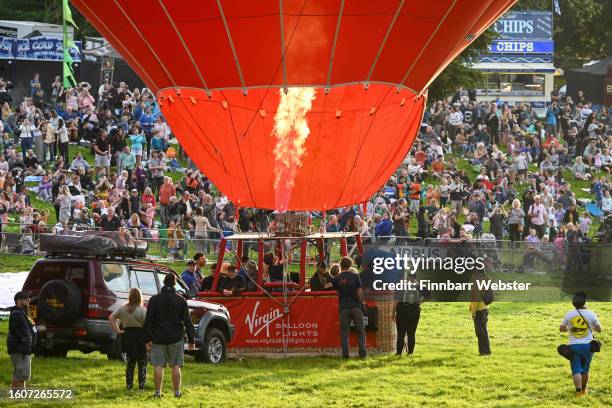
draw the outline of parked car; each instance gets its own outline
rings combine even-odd
[[[126,302],[130,288],[136,287],[141,290],[145,306],[151,296],[158,293],[163,285],[164,276],[175,271],[165,266],[123,258],[113,258],[78,255],[74,256],[55,254],[39,260],[34,264],[22,288],[32,294],[30,312],[36,323],[47,327],[46,332],[41,332],[34,353],[38,356],[66,357],[68,350],[79,350],[85,353],[99,351],[107,355],[109,359],[122,359],[121,343],[111,328],[108,318],[113,311]],[[176,292],[187,299],[196,335],[196,350],[187,352],[194,355],[198,362],[221,363],[225,361],[227,344],[232,338],[234,331],[227,308],[222,305],[195,299],[196,291],[188,291],[186,286],[177,274]]]

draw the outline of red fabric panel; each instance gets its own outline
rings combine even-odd
[[[247,86],[266,86],[272,83],[280,84],[282,80],[282,71],[280,70],[281,52],[279,5],[278,0],[261,0],[248,2],[248,6],[242,1],[221,1],[221,2],[231,33],[233,41]],[[218,70],[221,77],[223,77],[223,72],[229,69],[235,69],[233,61],[230,66],[217,64],[214,55],[210,63],[217,65],[214,69]],[[224,80],[210,88],[241,87],[240,81],[231,82]]]
[[[88,7],[83,7],[85,11],[79,7],[79,3],[74,2],[77,7],[88,19],[114,46],[118,44],[118,50],[122,49],[129,49],[130,55],[121,54],[132,66],[139,64],[146,70],[151,80],[149,81],[145,78],[143,80],[154,89],[167,87],[172,85],[170,79],[165,73],[146,44],[120,9],[113,1],[81,0],[79,2]],[[131,21],[135,22],[137,27],[140,23],[141,14],[137,13],[131,16]],[[173,71],[173,63],[169,61],[167,63],[171,72]],[[102,27],[95,21],[100,21],[104,23],[106,27]]]
[[[396,83],[400,82],[418,54],[422,49],[451,4],[453,0],[437,0],[429,3],[427,7],[423,7],[421,3],[412,1],[406,2],[400,15],[397,19],[382,52],[372,76],[371,80]]]
[[[185,51],[184,47],[158,1],[142,0],[116,0],[129,16],[139,16],[134,21],[144,41],[152,46],[157,59],[169,73],[170,81],[172,85],[199,87],[203,86],[190,59]],[[166,0],[165,3],[171,4],[171,1]],[[178,66],[182,69],[172,69]]]
[[[322,89],[318,89],[312,110],[307,116],[311,132],[305,144],[306,150],[302,166],[298,172],[289,206],[289,210],[309,210],[336,207],[361,202],[370,197],[397,167],[406,154],[414,139],[422,117],[424,98],[417,99],[411,92],[404,90],[398,93],[396,86],[373,84],[367,91],[360,85],[333,88],[327,96]],[[274,148],[276,141],[272,132],[275,112],[279,101],[279,88],[267,89],[252,89],[246,97],[238,90],[214,91],[211,99],[207,98],[204,92],[196,89],[182,89],[179,96],[172,90],[162,91],[162,110],[187,153],[210,179],[233,201],[239,202],[241,207],[275,208],[274,177]],[[264,118],[259,114],[259,110],[265,110]],[[340,118],[336,117],[337,110],[341,112]]]
[[[128,47],[123,44],[123,36],[113,29],[113,20],[106,18],[102,19],[102,16],[98,15],[97,8],[90,6],[91,1],[81,0],[72,0],[73,5],[78,9],[91,24],[95,26],[100,33],[108,40],[123,57],[146,84],[151,89],[156,93],[159,88],[159,79],[153,79],[153,73],[143,68],[145,66],[139,62],[139,59],[134,57],[134,50]],[[161,86],[167,86],[166,82]]]
[[[460,52],[470,43],[466,34],[479,34],[499,15],[513,4],[515,0],[441,0],[433,2],[405,1],[382,49],[383,42],[400,4],[400,0],[353,0],[345,2],[334,57],[331,85],[365,81],[380,49],[380,55],[370,80],[388,83],[399,83],[414,62],[414,66],[404,84],[419,92]],[[136,0],[116,0],[128,17],[121,12],[114,0],[73,0],[74,4],[122,54],[134,69],[141,74],[148,85],[155,89],[176,85],[186,87],[203,87],[189,56],[158,1]],[[281,85],[283,81],[280,6],[278,0],[243,1],[239,0],[221,0],[222,5],[246,88]],[[286,64],[288,85],[326,85],[341,0],[319,1],[283,0],[283,38],[287,47]],[[216,0],[190,0],[180,1],[162,0],[184,39],[209,88],[239,88],[243,86]],[[429,43],[430,38],[449,9],[449,13]]]
[[[340,28],[333,66],[331,83],[347,83],[365,80],[387,30],[399,5],[399,1],[384,1],[357,0],[346,2]]]
[[[215,0],[204,0],[200,2],[198,7],[185,7],[185,3],[180,1],[163,0],[168,11],[171,15],[199,68],[201,73],[209,88],[223,87],[229,83],[234,84],[240,84],[238,72],[235,66],[234,59],[222,20]],[[182,53],[184,48],[180,45],[170,51],[177,53]],[[191,64],[186,62],[187,66],[181,66],[180,70],[189,70]],[[164,37],[158,39],[165,41]],[[163,43],[159,46],[166,47]]]

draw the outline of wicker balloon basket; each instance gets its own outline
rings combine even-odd
[[[367,301],[374,301],[378,310],[378,328],[376,334],[376,343],[377,345],[374,351],[381,352],[389,352],[395,350],[397,334],[395,321],[393,318],[393,306],[394,296],[393,292],[369,291],[365,295]]]

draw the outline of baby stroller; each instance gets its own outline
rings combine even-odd
[[[496,238],[493,234],[489,233],[482,233],[480,240],[480,245],[484,260],[485,258],[486,269],[490,271],[489,267],[497,269],[501,269],[501,255],[497,243]]]

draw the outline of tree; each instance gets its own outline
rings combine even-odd
[[[6,20],[27,21],[43,22],[53,24],[62,24],[62,0],[0,0],[0,10],[2,10],[2,19]],[[73,17],[79,29],[75,34],[76,39],[86,36],[101,36],[85,19],[74,7],[71,7]]]
[[[454,94],[461,88],[467,89],[473,88],[482,83],[483,77],[480,71],[471,68],[478,55],[486,51],[491,41],[495,39],[497,35],[492,29],[489,29],[471,43],[456,59],[452,61],[438,77],[434,81],[431,85],[428,92],[428,97],[430,101],[434,101],[442,99]]]

